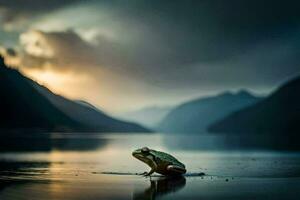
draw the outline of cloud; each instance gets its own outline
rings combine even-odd
[[[28,21],[34,17],[38,15],[42,15],[44,14],[63,7],[72,4],[82,1],[83,0],[62,0],[64,1],[58,0],[45,1],[35,0],[2,0],[0,3],[0,14],[4,29],[10,31],[17,29],[19,29],[29,23]]]
[[[16,66],[26,68],[38,68],[42,69],[46,67],[54,70],[58,70],[62,71],[67,70],[76,70],[83,71],[95,66],[108,66],[113,64],[115,51],[112,50],[113,46],[107,41],[99,37],[97,40],[100,45],[95,46],[82,39],[78,34],[71,30],[60,32],[46,32],[35,30],[31,30],[20,35],[20,42],[19,50],[7,49],[3,53],[7,62]],[[111,58],[112,62],[110,63],[107,62],[108,58]]]
[[[84,38],[74,31],[70,29],[65,31],[58,31],[48,32],[37,30],[32,30],[22,33],[19,38],[19,42],[16,48],[2,48],[1,52],[5,59],[6,63],[20,69],[28,69],[32,68],[42,70],[46,69],[56,71],[73,71],[79,73],[85,73],[94,74],[93,70],[104,69],[112,71],[122,71],[121,68],[127,64],[125,56],[121,49],[121,45],[99,34],[94,34],[93,37]]]
[[[121,89],[127,99],[126,92],[132,96],[145,96],[149,99],[179,99],[183,96],[197,95],[201,93],[231,89],[235,89],[243,87],[258,90],[262,88],[269,91],[284,80],[299,73],[300,17],[300,2],[291,0],[283,1],[239,0],[225,1],[221,0],[185,1],[142,1],[125,1],[121,0],[107,1],[61,1],[57,0],[44,2],[32,0],[28,1],[26,6],[21,0],[11,0],[2,5],[2,15],[7,23],[11,22],[15,28],[17,23],[26,24],[22,30],[15,31],[21,35],[11,48],[1,50],[7,61],[24,69],[61,72],[83,73],[104,85],[106,80],[111,87],[106,87],[107,94],[111,91],[116,91],[114,95]],[[11,37],[15,32],[5,32],[0,30],[0,39]],[[132,88],[136,88],[135,94]]]

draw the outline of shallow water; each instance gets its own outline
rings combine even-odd
[[[236,137],[229,145],[223,138],[216,136],[203,136],[191,135],[187,136],[155,134],[70,134],[52,133],[39,135],[31,134],[6,138],[0,142],[0,199],[46,199],[157,199],[222,199],[226,198],[235,199],[299,199],[300,193],[300,154],[296,152],[290,152],[272,148],[261,148],[260,142],[254,143],[260,145],[243,145],[248,148],[242,148]],[[170,153],[186,164],[188,171],[185,177],[169,178],[156,175],[150,178],[141,177],[135,174],[150,170],[147,166],[130,155],[133,150],[145,146]],[[205,172],[205,176],[199,176],[201,172]]]

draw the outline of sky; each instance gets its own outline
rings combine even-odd
[[[229,90],[247,89],[255,93],[269,93],[285,81],[300,74],[300,2],[292,0],[190,0],[180,1],[172,0],[130,0],[126,1],[120,0],[101,1],[89,0],[0,0],[0,49],[6,63],[18,69],[26,75],[49,88],[54,92],[73,99],[85,100],[108,112],[118,113],[153,105],[173,105],[194,98],[218,93]]]

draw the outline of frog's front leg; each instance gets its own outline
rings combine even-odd
[[[154,173],[154,171],[156,170],[152,169],[148,172],[144,172],[139,174],[139,175],[144,176],[149,176]]]
[[[144,174],[144,176],[148,176],[152,175],[155,171],[155,169],[151,168],[151,169],[148,173]]]
[[[154,169],[152,169],[148,172],[146,172],[146,171],[142,173],[141,173],[137,175],[145,176],[149,176],[154,173]]]
[[[157,168],[157,164],[154,160],[151,166],[151,170],[147,173],[148,172],[143,173],[144,176],[149,176],[153,174]]]

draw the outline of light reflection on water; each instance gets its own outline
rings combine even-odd
[[[25,137],[9,138],[1,141],[0,166],[0,199],[89,199],[93,198],[104,199],[153,199],[157,198],[170,199],[181,199],[189,197],[194,200],[202,197],[216,199],[226,197],[250,198],[252,194],[262,198],[269,195],[279,196],[292,199],[300,190],[300,158],[299,153],[281,152],[270,149],[250,148],[242,149],[237,146],[228,148],[223,139],[219,141],[217,136],[176,136],[156,134],[68,134],[53,133],[40,136],[30,135]],[[170,179],[159,177],[145,178],[134,175],[115,175],[101,174],[101,172],[116,172],[137,173],[147,171],[149,167],[130,156],[133,150],[143,146],[147,146],[154,149],[168,152],[175,156],[187,166],[189,173],[198,172],[204,172],[208,175],[201,177],[185,177]],[[277,188],[285,188],[284,193],[278,194]],[[265,191],[258,187],[265,186]],[[218,192],[213,191],[217,186]],[[232,187],[241,188],[237,190]]]

